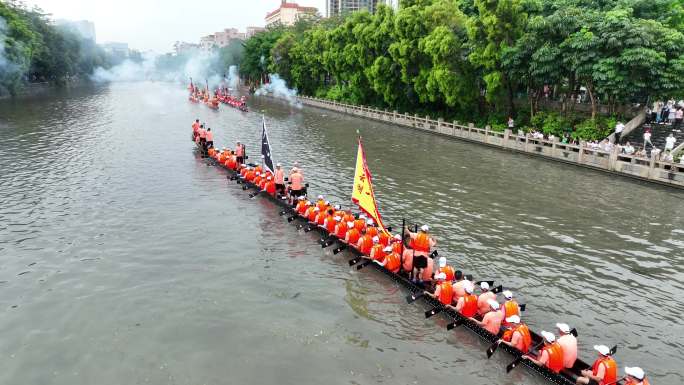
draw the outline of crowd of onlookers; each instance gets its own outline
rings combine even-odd
[[[648,106],[646,113],[646,123],[648,124],[652,123],[661,124],[673,124],[673,129],[678,130],[681,126],[684,115],[684,100],[676,102],[672,99],[666,102],[659,101],[654,102],[652,107]]]

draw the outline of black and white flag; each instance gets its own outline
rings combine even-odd
[[[265,119],[262,115],[262,127],[261,148],[261,152],[263,163],[264,168],[274,174],[274,166],[271,154],[271,149],[265,124]]]

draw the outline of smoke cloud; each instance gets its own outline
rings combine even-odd
[[[269,74],[270,83],[264,84],[255,92],[255,95],[269,95],[279,99],[286,100],[290,105],[299,108],[303,107],[297,97],[297,90],[288,88],[286,82],[277,74]]]

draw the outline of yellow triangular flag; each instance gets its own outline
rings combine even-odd
[[[377,224],[378,230],[384,233],[389,234],[383,225],[381,216],[377,208],[372,182],[372,178],[366,162],[365,154],[360,137],[359,139],[356,166],[355,170],[354,183],[352,195],[352,201],[370,218]]]

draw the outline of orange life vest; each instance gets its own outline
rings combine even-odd
[[[333,215],[328,215],[326,219],[328,221],[325,223],[326,229],[329,234],[333,234],[335,229],[336,223],[336,222]]]
[[[384,246],[380,244],[376,244],[371,247],[371,250],[369,254],[373,254],[373,259],[379,261],[385,260],[384,259],[385,255],[386,255],[384,251],[383,252]]]
[[[563,355],[561,346],[556,342],[547,345],[542,348],[542,352],[545,351],[547,352],[548,358],[546,365],[551,371],[555,373],[559,373],[563,368]]]
[[[379,243],[383,245],[384,246],[388,246],[391,238],[390,237],[386,232],[380,232],[378,235],[379,239]]]
[[[512,300],[509,300],[504,303],[504,319],[513,316],[511,315],[516,315],[520,316],[520,312],[519,307],[516,301]]]
[[[268,194],[272,195],[270,196],[275,196],[276,189],[275,187],[275,183],[272,181],[267,181],[264,188]]]
[[[448,281],[450,282],[454,280],[455,272],[452,266],[447,265],[443,268],[440,268],[439,271],[440,273],[444,273],[446,276],[446,281]]]
[[[360,243],[359,248],[358,248],[361,253],[368,256],[373,245],[372,238],[368,235],[366,234],[360,238]]]
[[[326,217],[329,216],[324,212],[319,212],[318,216],[316,218],[316,224],[320,226],[324,225]]]
[[[521,323],[516,326],[511,332],[518,332],[522,337],[520,341],[522,345],[516,346],[517,349],[524,353],[528,353],[529,350],[532,344],[532,339],[531,334],[527,325]]]
[[[215,151],[213,147],[211,148],[209,148],[208,152],[207,152],[209,156],[209,157],[213,157],[215,155]]]
[[[355,228],[353,228],[348,230],[346,235],[349,237],[349,243],[355,245],[356,245],[360,236],[360,232]]]
[[[422,252],[430,252],[430,241],[429,236],[425,233],[420,231],[413,241],[413,247],[412,247],[415,251]]]
[[[451,283],[451,281],[444,281],[437,286],[440,288],[439,298],[438,298],[441,303],[447,305],[451,304],[453,300],[453,293],[454,295],[453,287]]]
[[[617,365],[615,361],[611,356],[605,356],[600,358],[595,361],[592,367],[592,372],[595,377],[598,372],[599,367],[602,363],[604,366],[604,376],[603,380],[599,382],[599,385],[609,384],[613,383],[617,381],[618,372]]]
[[[360,232],[362,231],[365,226],[365,221],[362,219],[358,219],[354,221],[354,227]]]
[[[387,255],[386,256],[386,262],[385,267],[389,270],[394,273],[398,273],[400,269],[401,265],[401,259],[398,253],[393,252]]]
[[[249,168],[248,170],[245,166],[245,168],[242,168],[240,172],[240,175],[244,177],[249,170]]]
[[[337,222],[335,234],[339,239],[344,239],[346,235],[347,231],[347,223],[343,221],[338,223]]]
[[[308,217],[308,221],[311,222],[315,222],[316,216],[318,215],[316,211],[315,211],[313,206],[311,206],[309,212]]]
[[[284,184],[284,174],[282,169],[276,169],[275,172],[275,177],[274,182],[277,184]]]
[[[645,378],[642,380],[641,381],[637,380],[633,380],[628,378],[625,382],[624,385],[650,385],[649,381]]]
[[[306,208],[306,201],[302,200],[298,202],[295,209],[297,213],[302,214],[305,212]]]
[[[402,252],[402,246],[401,242],[396,242],[392,244],[392,248],[393,252],[398,253],[396,254],[401,254]]]
[[[255,171],[254,170],[250,170],[246,173],[245,178],[248,182],[252,182],[254,179],[256,175]]]
[[[477,297],[473,294],[467,294],[463,297],[463,305],[460,311],[461,314],[467,317],[473,317],[477,312]]]
[[[378,231],[377,227],[372,226],[368,226],[366,230],[366,233],[370,235],[372,237],[374,237],[378,235]]]

